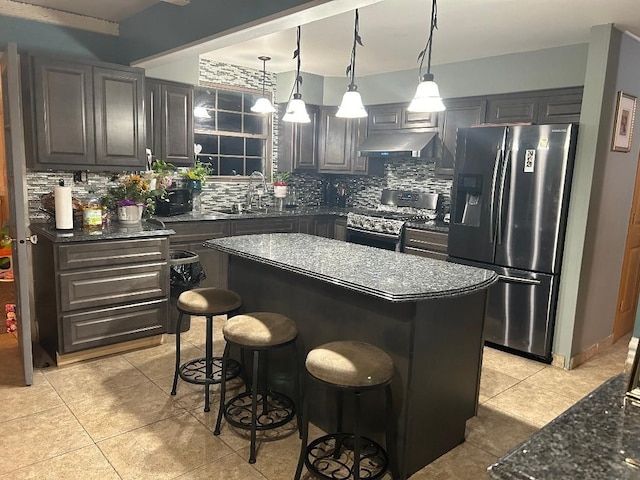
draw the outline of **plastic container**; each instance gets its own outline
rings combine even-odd
[[[100,201],[93,191],[89,191],[89,198],[83,203],[83,229],[98,230],[102,229],[102,207]]]
[[[170,253],[169,265],[170,263],[170,308],[169,323],[167,332],[171,334],[175,334],[177,320],[179,313],[177,309],[177,300],[181,293],[190,289],[197,288],[202,280],[206,279],[206,274],[199,260],[199,256],[194,252],[183,250],[172,250]],[[190,330],[190,317],[183,318],[180,331],[183,332]]]

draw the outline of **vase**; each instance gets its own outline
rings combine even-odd
[[[274,197],[279,198],[285,198],[287,193],[287,185],[274,185]]]
[[[121,224],[128,225],[133,225],[137,224],[141,222],[144,206],[140,204],[134,205],[119,206],[117,210],[118,216],[118,220]]]
[[[198,193],[202,192],[202,183],[200,180],[188,179],[187,180],[187,188],[193,192]]]

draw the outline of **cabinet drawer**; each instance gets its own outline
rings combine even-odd
[[[166,333],[168,318],[168,302],[166,298],[147,302],[123,306],[100,309],[81,313],[62,315],[62,322],[63,334],[62,338],[61,353],[67,353],[136,339]]]
[[[203,242],[210,239],[230,236],[230,221],[223,221],[189,222],[177,222],[168,224],[169,228],[173,229],[175,233],[171,238],[171,243],[192,242],[201,241]]]
[[[168,279],[169,269],[167,262],[148,264],[65,273],[59,274],[60,296],[60,306],[62,312],[89,308],[100,306],[128,303],[160,297],[167,297],[169,285]]]
[[[405,247],[411,247],[426,250],[431,250],[439,252],[447,253],[448,236],[444,233],[419,230],[411,229],[407,229],[405,233]]]
[[[234,236],[248,234],[279,233],[298,233],[298,224],[297,219],[290,218],[292,219],[284,219],[254,220],[250,219],[244,220],[232,221],[231,228],[231,235]]]
[[[167,238],[151,238],[147,239],[102,242],[94,241],[80,244],[76,243],[58,246],[58,258],[59,270],[63,271],[82,268],[118,265],[129,265],[134,263],[164,261],[168,258],[168,250],[169,242]]]
[[[405,247],[404,252],[405,253],[424,257],[431,258],[441,260],[446,260],[448,256],[446,253],[444,253],[428,250],[417,248],[409,247]]]

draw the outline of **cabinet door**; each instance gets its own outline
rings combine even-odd
[[[294,124],[294,134],[295,138],[293,156],[293,169],[296,171],[316,171],[318,167],[318,127],[320,111],[319,107],[311,105],[307,105],[307,110],[311,119],[311,123],[301,124]]]
[[[349,125],[350,119],[340,118],[335,116],[335,108],[321,109],[320,120],[319,155],[319,171],[329,173],[347,173],[351,171],[351,144],[350,137],[351,131]]]
[[[194,129],[193,106],[193,87],[170,84],[166,84],[161,88],[162,99],[161,150],[164,160],[175,165],[190,165],[194,163]]]
[[[366,157],[362,157],[358,155],[358,148],[367,135],[367,118],[359,118],[357,119],[351,119],[349,123],[350,132],[349,137],[349,141],[351,142],[350,155],[352,162],[352,166],[351,170],[353,173],[364,174],[368,173],[369,169],[369,159]]]
[[[480,124],[484,122],[486,110],[486,100],[475,98],[469,99],[455,100],[449,100],[445,101],[446,109],[444,113],[444,119],[440,128],[440,135],[442,143],[442,152],[436,162],[436,173],[443,175],[453,175],[453,171],[455,158],[456,138],[458,128],[467,127]]]
[[[142,73],[111,69],[99,68],[93,68],[95,112],[96,165],[113,166],[144,169],[146,164],[145,145],[144,90],[144,78]]]
[[[61,164],[73,166],[91,165],[95,163],[94,122],[92,67],[80,64],[43,58],[34,58],[35,119],[38,150],[37,161],[44,165]]]
[[[436,127],[437,125],[438,114],[433,112],[412,112],[408,111],[406,105],[402,110],[401,128],[429,128]]]
[[[346,218],[340,217],[335,220],[334,227],[334,239],[343,241],[347,241],[347,235]]]
[[[161,116],[162,108],[161,99],[162,101],[161,83],[150,79],[145,79],[145,93],[146,139],[146,148],[150,148],[155,158],[165,159],[162,151],[161,130],[162,120]]]
[[[402,124],[402,107],[399,105],[382,105],[380,106],[373,106],[368,109],[368,129],[370,132],[390,130],[395,130],[401,128]]]
[[[333,216],[321,216],[315,218],[314,223],[314,235],[329,238],[334,238],[334,225],[335,221]]]
[[[579,123],[580,117],[582,98],[582,87],[573,89],[569,89],[565,92],[550,96],[544,96],[540,98],[537,123],[541,124],[562,123]]]
[[[487,118],[487,123],[535,123],[537,119],[539,105],[538,98],[534,96],[505,95],[501,95],[500,98],[493,98],[489,100]]]

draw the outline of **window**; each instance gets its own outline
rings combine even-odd
[[[257,169],[270,179],[270,150],[271,128],[270,116],[253,113],[250,109],[257,98],[261,96],[261,91],[210,85],[212,86],[196,86],[194,103],[195,111],[195,143],[202,146],[201,152],[197,154],[198,160],[210,166],[211,175],[222,177],[239,176],[247,176]]]

